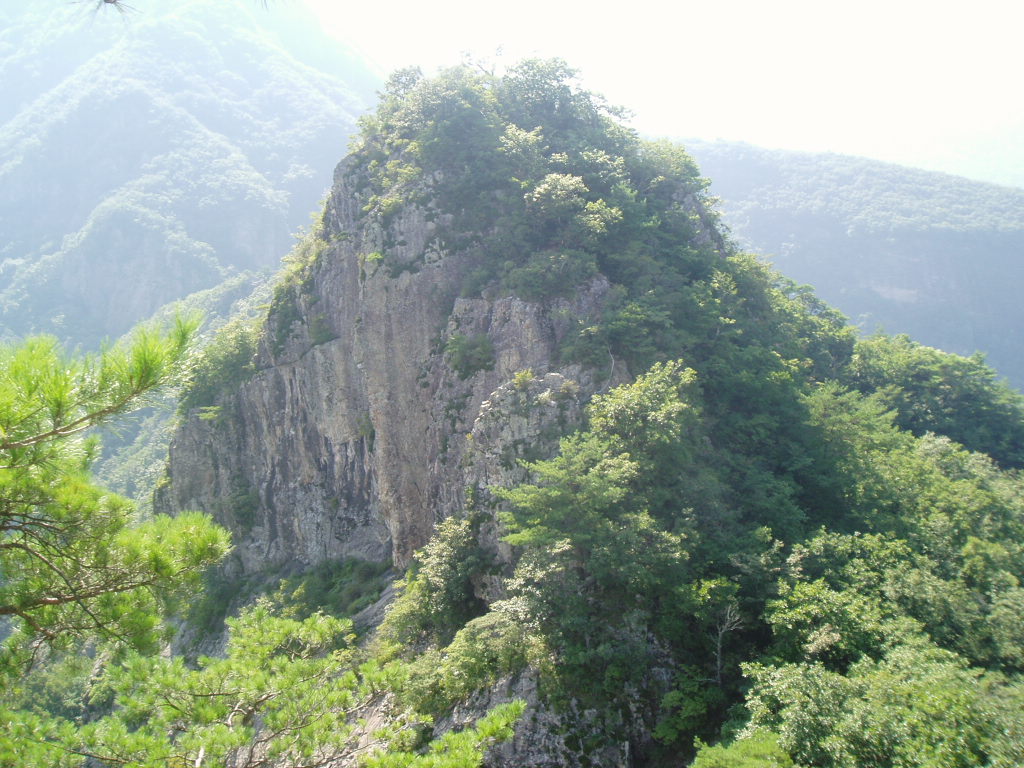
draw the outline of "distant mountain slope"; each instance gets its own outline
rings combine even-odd
[[[811,284],[822,298],[844,311],[867,332],[880,327],[891,333],[907,333],[926,344],[961,354],[983,351],[992,365],[1019,388],[1024,386],[1024,341],[1016,331],[1024,322],[1024,302],[1019,298],[1024,281],[1024,190],[994,185],[852,157],[770,150],[737,143],[688,141],[687,145],[720,198],[725,221],[741,244],[767,255],[782,272],[798,281]]]
[[[171,300],[217,285],[235,271],[273,266],[288,251],[292,233],[304,222],[330,184],[331,169],[346,148],[356,118],[371,100],[378,79],[349,52],[330,42],[293,6],[266,9],[241,0],[195,0],[183,3],[152,2],[125,16],[85,4],[33,4],[0,13],[0,92],[0,259],[0,336],[49,331],[88,347],[104,336],[115,337]]]

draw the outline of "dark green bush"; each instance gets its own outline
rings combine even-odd
[[[493,369],[495,360],[493,343],[486,334],[476,334],[472,336],[467,336],[463,334],[455,334],[446,342],[445,349],[451,368],[456,371],[460,379],[464,380],[481,371]]]
[[[504,280],[509,290],[524,299],[532,301],[541,301],[555,297],[571,295],[578,287],[597,273],[596,261],[593,255],[582,251],[566,250],[568,251],[545,251],[532,255],[524,265],[511,269]]]
[[[390,562],[377,562],[351,558],[347,559],[326,561],[316,565],[299,575],[282,580],[273,598],[289,616],[303,618],[319,610],[334,616],[350,616],[377,601],[389,580]]]

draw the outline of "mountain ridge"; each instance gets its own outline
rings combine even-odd
[[[89,15],[80,5],[51,12],[23,7],[5,33],[10,48],[0,61],[3,79],[24,84],[19,108],[0,128],[4,149],[0,157],[0,177],[9,193],[0,197],[0,222],[9,236],[1,252],[0,291],[8,335],[51,330],[75,343],[96,346],[101,338],[117,336],[164,305],[197,290],[211,288],[234,271],[274,266],[330,179],[325,171],[342,149],[377,80],[364,67],[349,67],[347,80],[302,62],[277,41],[272,10],[264,17],[243,3],[154,4],[143,13]],[[106,315],[98,314],[89,296],[108,292],[122,297]],[[35,59],[63,62],[61,69],[31,77]],[[78,51],[78,57],[47,55],[56,47]],[[319,30],[312,28],[309,56],[317,46]],[[18,44],[35,49],[30,58]]]
[[[967,356],[981,350],[996,369],[1020,388],[1024,379],[1020,343],[1003,329],[1018,324],[1020,309],[1014,289],[1024,277],[1021,257],[1024,250],[1024,190],[847,156],[771,150],[739,144],[690,141],[703,171],[714,179],[712,190],[722,197],[723,219],[740,242],[763,254],[788,276],[814,286],[819,295],[849,315],[867,333],[880,328],[892,333],[907,333],[922,343]]]

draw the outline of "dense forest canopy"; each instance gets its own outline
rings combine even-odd
[[[561,718],[560,750],[541,759],[598,765],[624,748],[634,766],[1018,766],[1024,761],[1024,588],[1024,514],[1022,397],[1000,383],[983,363],[882,335],[859,341],[840,313],[724,239],[698,166],[680,146],[639,140],[600,98],[581,89],[564,61],[525,61],[498,75],[460,66],[429,79],[409,70],[393,75],[341,173],[361,197],[360,222],[381,232],[382,249],[359,257],[396,282],[423,268],[423,257],[409,258],[394,240],[405,210],[425,209],[438,224],[441,257],[473,255],[459,289],[465,297],[513,296],[542,306],[601,282],[609,298],[589,316],[572,318],[562,351],[563,364],[604,372],[624,363],[631,381],[595,394],[578,429],[568,425],[554,453],[525,462],[523,483],[465,488],[465,513],[440,522],[374,634],[357,644],[347,618],[323,614],[327,602],[288,582],[229,622],[226,653],[192,662],[113,644],[96,646],[97,670],[55,653],[32,675],[9,670],[0,704],[8,729],[0,747],[5,759],[30,743],[40,765],[261,764],[278,755],[290,765],[322,765],[351,753],[370,706],[387,701],[389,722],[369,742],[383,749],[366,763],[379,766],[478,765],[485,749],[554,712]],[[263,326],[232,327],[198,362],[186,405],[216,415],[218,403],[305,322],[296,297],[332,253],[327,219],[281,282]],[[529,710],[512,701],[458,734],[431,730],[476,696],[494,704],[505,681],[536,680]],[[494,364],[487,338],[455,334],[437,352],[460,378],[469,379]],[[528,394],[538,371],[520,371],[510,383],[525,409],[547,407],[561,393]],[[16,386],[6,398],[16,407],[26,396]],[[5,460],[19,444],[0,443]],[[87,625],[76,636],[98,642]]]

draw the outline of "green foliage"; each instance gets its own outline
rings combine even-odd
[[[477,334],[469,336],[460,333],[456,333],[449,338],[445,345],[445,351],[448,356],[449,365],[458,375],[460,379],[464,380],[481,371],[493,369],[495,361],[493,343],[487,334]]]
[[[559,455],[553,460],[526,465],[538,478],[538,485],[525,485],[507,490],[499,488],[495,490],[499,497],[511,503],[512,509],[502,520],[510,531],[505,540],[519,546],[546,547],[567,539],[576,550],[581,560],[589,558],[594,542],[609,535],[600,528],[616,522],[614,518],[627,512],[626,502],[630,481],[636,476],[637,466],[624,454],[608,455],[605,445],[595,438],[570,437],[562,439]]]
[[[526,390],[534,379],[534,374],[532,369],[528,368],[516,372],[513,377],[513,385],[518,391]]]
[[[709,685],[710,680],[699,678],[699,670],[690,667],[677,676],[672,689],[662,697],[660,704],[662,715],[653,732],[655,739],[665,744],[674,745],[685,741],[686,737],[693,733],[702,731],[705,723],[714,711],[720,709],[724,700],[724,694],[719,686]]]
[[[844,669],[865,654],[875,654],[891,640],[900,636],[900,628],[892,621],[886,621],[884,612],[877,599],[849,590],[833,590],[822,580],[810,582],[802,580],[793,585],[783,583],[779,599],[767,602],[765,616],[774,627],[777,647],[781,653],[791,653],[802,659],[825,661],[832,668]]]
[[[253,376],[256,372],[255,357],[263,324],[255,319],[241,317],[231,321],[222,328],[197,356],[192,366],[191,379],[179,398],[179,409],[183,412],[196,408],[216,408],[222,393],[235,391],[239,385]]]
[[[210,762],[226,762],[231,755],[243,764],[253,760],[254,748],[266,749],[268,755],[295,762],[320,750],[341,749],[348,732],[344,712],[366,694],[352,675],[342,675],[351,662],[350,624],[318,614],[301,623],[274,616],[265,605],[260,604],[229,621],[230,636],[225,659],[204,659],[197,670],[187,669],[180,658],[136,657],[109,671],[119,707],[114,713],[80,729],[81,750],[90,752],[107,764],[127,760],[139,765],[191,764],[200,759],[200,749]],[[319,717],[309,720],[310,712],[317,712]]]
[[[226,651],[222,658],[201,658],[195,667],[186,665],[181,657],[130,655],[105,667],[98,687],[111,690],[114,706],[105,714],[80,725],[42,711],[10,710],[0,704],[0,717],[7,727],[0,736],[0,758],[13,765],[29,755],[49,766],[111,765],[153,766],[210,764],[254,768],[278,761],[292,765],[325,765],[351,752],[355,714],[386,688],[388,676],[373,661],[359,664],[350,622],[316,613],[300,621],[276,615],[264,600],[228,620],[229,635]],[[444,736],[419,753],[408,752],[404,734],[421,726],[421,719],[396,712],[389,727],[373,734],[376,750],[367,763],[377,765],[427,765],[439,768],[476,768],[486,748],[508,738],[524,707],[520,701],[497,707],[471,728]]]
[[[582,178],[573,175],[561,173],[550,173],[545,176],[525,195],[526,209],[538,226],[554,233],[559,232],[583,210],[587,204],[586,196],[589,191]]]
[[[1019,696],[1019,690],[1006,687],[1004,682],[967,668],[955,655],[918,642],[897,646],[878,661],[866,658],[853,666],[845,677],[816,664],[787,665],[775,668],[752,666],[747,669],[755,683],[750,702],[753,723],[779,733],[779,743],[799,764],[873,768],[924,766],[1011,766],[1020,754],[1020,746],[1006,748],[1005,733],[1020,732],[1021,714],[988,703]]]
[[[996,378],[996,372],[986,365],[983,356],[961,357],[915,343],[906,336],[889,337],[880,334],[858,342],[855,355],[843,377],[845,382],[865,393],[877,392],[887,406],[896,411],[896,424],[916,435],[932,432],[948,436],[971,450],[985,452],[1005,467],[1024,467],[1024,397]]]
[[[427,651],[410,663],[406,671],[407,678],[400,693],[420,711],[435,713],[445,712],[477,691],[493,685],[501,679],[522,671],[531,659],[530,639],[524,627],[508,614],[492,612],[468,621],[446,647]]]
[[[525,708],[524,702],[514,701],[494,708],[471,728],[456,732],[449,732],[431,744],[426,753],[403,751],[372,754],[366,761],[367,768],[475,768],[481,764],[487,747],[511,739],[514,724],[521,716]]]
[[[296,324],[301,321],[315,300],[309,295],[313,270],[328,246],[324,233],[324,224],[322,215],[314,218],[313,229],[308,232],[301,232],[293,249],[283,261],[285,265],[275,282],[273,298],[266,323],[273,331],[271,347],[275,355],[281,353],[294,332]],[[318,321],[314,318],[309,332],[312,344],[324,343],[334,337],[322,318]]]
[[[348,559],[323,561],[300,573],[281,578],[280,570],[261,571],[241,576],[232,576],[223,568],[212,568],[205,575],[201,591],[190,604],[186,616],[187,624],[199,638],[218,635],[223,632],[225,619],[261,596],[284,618],[302,620],[317,612],[348,619],[367,606],[377,601],[389,582],[390,563]]]
[[[296,618],[304,618],[319,610],[331,615],[349,617],[377,601],[388,582],[387,578],[391,567],[390,562],[376,562],[353,559],[322,562],[298,576],[282,580],[272,600],[280,606],[285,616]]]
[[[244,577],[228,577],[221,568],[212,567],[204,575],[202,589],[190,604],[184,616],[187,624],[202,636],[213,636],[223,632],[226,620],[232,611],[236,610],[247,601],[254,599],[258,589],[255,579]]]
[[[487,569],[487,560],[477,544],[472,521],[449,518],[439,524],[429,544],[418,553],[414,566],[399,585],[403,591],[391,606],[377,634],[387,653],[398,653],[422,647],[425,642],[446,646],[465,623],[482,613],[483,603],[475,597],[472,577]]]
[[[856,599],[873,601],[876,609],[854,608],[850,615],[910,617],[919,622],[935,641],[960,653],[979,664],[1008,663],[995,636],[1005,631],[996,606],[1007,604],[1024,575],[1019,558],[1024,512],[1020,482],[1017,476],[1001,472],[984,456],[968,453],[946,439],[932,436],[916,438],[891,426],[892,414],[884,412],[878,400],[824,386],[809,398],[813,422],[823,427],[822,454],[830,507],[845,514],[834,519],[842,528],[881,535],[818,534],[793,550],[791,572],[801,580],[824,579],[818,586],[833,595],[850,589]],[[1014,641],[1004,646],[1012,658]]]
[[[376,115],[363,122],[363,143],[360,153],[370,192],[365,210],[386,223],[394,208],[389,201],[422,202],[426,200],[452,218],[441,229],[448,248],[470,248],[480,256],[480,264],[467,275],[463,295],[473,295],[489,285],[501,285],[535,302],[570,294],[597,273],[601,260],[623,246],[615,233],[637,232],[657,219],[683,221],[679,200],[672,196],[685,190],[699,196],[702,188],[692,161],[676,162],[664,171],[678,175],[660,186],[664,196],[656,200],[642,196],[635,183],[651,184],[649,165],[658,157],[642,157],[643,145],[612,119],[613,113],[599,98],[575,86],[575,74],[563,61],[525,61],[497,77],[458,67],[427,81],[409,72],[391,81]],[[680,183],[680,172],[689,176]]]
[[[620,388],[594,400],[589,410],[591,430],[562,440],[559,454],[551,460],[526,464],[535,482],[492,491],[509,505],[500,515],[507,530],[506,541],[525,550],[508,585],[510,600],[496,606],[539,634],[550,653],[557,653],[559,673],[574,690],[586,679],[590,687],[577,695],[616,697],[626,682],[637,684],[647,663],[646,632],[657,624],[660,616],[682,608],[684,601],[676,589],[686,580],[689,548],[679,529],[682,521],[665,509],[652,477],[685,453],[694,411],[682,397],[693,382],[693,373],[677,363],[658,366],[631,386]]]
[[[27,712],[45,712],[64,719],[75,720],[86,716],[96,697],[92,696],[92,674],[104,659],[93,644],[86,643],[65,652],[51,653],[31,670],[31,674],[5,679],[4,693],[0,697],[0,709]]]
[[[1018,695],[1016,684],[983,672],[983,668],[1019,671],[1018,642],[1006,621],[1022,576],[1017,545],[1024,516],[1019,478],[999,471],[986,457],[968,453],[946,439],[928,435],[917,439],[893,426],[894,413],[885,409],[885,394],[866,397],[831,385],[818,388],[807,397],[811,423],[821,432],[814,460],[820,473],[813,501],[831,512],[827,519],[840,530],[822,530],[792,548],[778,586],[778,598],[765,602],[764,618],[773,628],[772,658],[790,663],[748,668],[756,684],[749,700],[753,723],[777,731],[782,746],[801,764],[846,766],[1013,765],[1019,754],[1004,735],[1019,732],[1021,719],[1004,704]]]
[[[749,735],[726,746],[720,745],[710,746],[698,742],[699,751],[689,768],[787,768],[794,765],[792,759],[779,745],[779,737],[767,730],[759,729]]]
[[[560,252],[548,251],[533,255],[521,266],[509,270],[504,281],[507,288],[516,295],[529,301],[543,301],[559,296],[569,295],[580,285],[584,283],[597,272],[593,256],[585,252],[575,251]]]
[[[179,317],[166,335],[152,327],[143,327],[137,330],[127,344],[106,350],[100,356],[75,359],[66,356],[52,337],[32,337],[21,344],[0,346],[0,386],[0,406],[0,448],[10,454],[4,464],[23,465],[49,451],[54,452],[60,438],[70,437],[118,413],[139,405],[148,393],[171,380],[187,349],[198,323],[197,319]]]
[[[748,527],[765,516],[736,519],[721,508],[735,482],[746,477],[753,493],[764,493],[765,476],[746,474],[732,462],[764,459],[760,437],[754,455],[729,441],[731,429],[751,441],[752,423],[741,426],[719,416],[721,379],[698,389],[702,379],[678,364],[657,365],[631,385],[594,398],[588,411],[589,430],[562,441],[555,459],[527,464],[534,482],[493,492],[509,506],[501,514],[509,542],[524,549],[507,587],[510,597],[491,609],[510,614],[536,635],[555,658],[557,688],[610,703],[624,685],[645,684],[638,673],[652,663],[647,632],[654,632],[684,664],[671,689],[661,691],[661,717],[655,733],[667,744],[682,744],[722,719],[740,689],[735,664],[758,645],[774,658],[826,670],[842,681],[871,661],[907,651],[922,636],[977,663],[1016,670],[1020,638],[1008,623],[1022,578],[1018,544],[1024,519],[1020,483],[982,456],[967,453],[943,437],[916,437],[897,428],[881,394],[867,397],[832,384],[815,386],[798,396],[791,371],[783,378],[793,415],[804,425],[764,424],[765,441],[789,433],[793,485],[810,518],[851,532],[813,533],[789,523],[791,555],[784,564],[775,559],[770,539]],[[1011,695],[997,686],[977,693],[987,703]],[[773,631],[773,644],[767,648],[758,637],[766,625]],[[710,444],[704,423],[710,416],[719,425]],[[784,577],[772,588],[769,565]],[[788,738],[775,721],[758,721]],[[758,509],[757,497],[742,502],[748,510]],[[769,751],[764,759],[783,759],[785,752]],[[763,380],[749,391],[771,392]]]
[[[143,403],[148,395],[175,376],[194,332],[196,322],[179,319],[166,334],[152,328],[140,328],[126,345],[110,349],[97,358],[68,358],[52,338],[32,338],[19,345],[0,347],[0,526],[4,534],[0,563],[4,576],[0,591],[0,614],[13,622],[13,634],[3,643],[3,663],[17,663],[39,643],[61,648],[93,634],[150,648],[161,638],[160,618],[197,584],[203,570],[228,550],[228,535],[203,515],[187,512],[175,518],[157,517],[134,527],[129,503],[93,485],[87,471],[96,446],[81,433]]]

